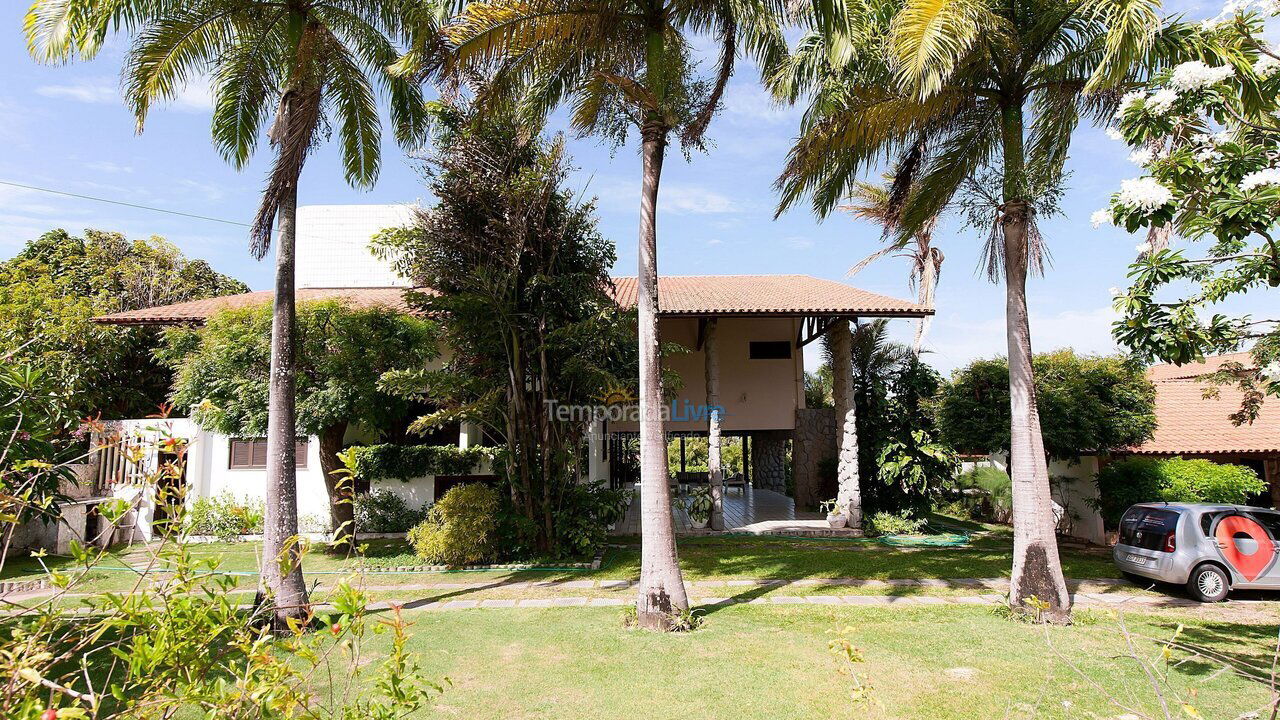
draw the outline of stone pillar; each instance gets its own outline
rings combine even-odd
[[[704,348],[708,417],[708,455],[709,483],[712,500],[712,510],[710,520],[711,530],[724,530],[723,509],[723,471],[721,465],[721,415],[719,395],[719,359],[716,335],[717,322],[714,318],[707,322],[704,343]]]
[[[834,401],[837,426],[838,461],[837,474],[837,502],[844,511],[850,528],[861,529],[862,513],[858,461],[858,446],[856,422],[855,392],[852,365],[852,338],[849,321],[841,318],[828,330],[832,360]]]
[[[751,432],[751,462],[753,474],[753,487],[781,493],[785,493],[786,488],[785,475],[786,445],[789,431],[772,430]]]
[[[837,456],[836,427],[835,409],[831,408],[798,408],[796,426],[792,439],[792,472],[794,483],[794,497],[796,510],[810,512],[817,511],[822,501],[836,497],[836,477],[830,470],[829,462]],[[829,470],[826,474],[822,472],[825,466]]]
[[[610,472],[609,463],[606,458],[607,440],[604,423],[601,419],[590,423],[588,434],[587,483],[603,482],[608,483]]]

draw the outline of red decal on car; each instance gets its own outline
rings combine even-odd
[[[1265,573],[1276,560],[1276,546],[1264,528],[1254,519],[1241,515],[1229,515],[1223,517],[1217,522],[1214,532],[1214,536],[1223,559],[1248,581],[1252,582]]]

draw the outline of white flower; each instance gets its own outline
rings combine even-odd
[[[1192,91],[1207,88],[1217,84],[1232,76],[1234,72],[1230,66],[1224,66],[1212,67],[1200,61],[1189,61],[1181,64],[1174,68],[1169,82],[1171,87],[1184,91]]]
[[[1093,212],[1090,217],[1090,223],[1095,230],[1103,225],[1109,225],[1113,224],[1112,215],[1111,211],[1107,209],[1101,209]]]
[[[1265,79],[1280,71],[1280,59],[1267,55],[1262,55],[1255,63],[1253,67],[1253,72],[1260,77]]]
[[[1151,177],[1144,177],[1124,180],[1121,184],[1121,188],[1118,194],[1118,199],[1122,205],[1142,210],[1145,214],[1149,214],[1171,202],[1173,198],[1173,192]]]
[[[1152,246],[1149,242],[1145,242],[1135,246],[1135,250],[1140,254],[1147,254],[1152,250]]]
[[[1145,100],[1147,94],[1142,90],[1133,90],[1123,95],[1117,106],[1116,115],[1122,115],[1136,104]]]
[[[1280,380],[1280,361],[1271,363],[1262,370],[1262,375],[1271,380]]]
[[[1139,166],[1145,166],[1151,163],[1155,158],[1155,152],[1148,148],[1143,148],[1132,152],[1128,157],[1129,161]]]
[[[1215,162],[1223,156],[1220,152],[1209,147],[1210,148],[1204,148],[1196,152],[1195,157],[1199,162],[1206,163],[1210,163]]]
[[[1108,138],[1120,141],[1124,140],[1124,137],[1120,130],[1114,126],[1110,126],[1106,128],[1105,132]]]
[[[1176,89],[1170,88],[1163,88],[1155,93],[1145,101],[1144,108],[1157,115],[1162,115],[1170,111],[1174,103],[1178,98],[1178,93]]]
[[[1249,173],[1241,180],[1240,189],[1246,191],[1259,187],[1270,185],[1280,185],[1280,168],[1270,168],[1262,170],[1256,171]]]
[[[1123,293],[1119,288],[1112,286],[1114,287],[1109,288],[1109,292],[1112,297],[1118,297]]]

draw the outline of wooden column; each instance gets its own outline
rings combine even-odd
[[[838,482],[837,501],[847,518],[849,528],[861,528],[862,516],[858,461],[858,447],[854,379],[852,365],[852,339],[849,320],[842,318],[831,326],[829,332],[832,361],[834,405],[836,409],[838,466],[837,478]]]
[[[708,453],[709,485],[713,504],[710,519],[711,530],[724,530],[723,505],[723,470],[721,464],[721,429],[722,419],[720,411],[719,386],[720,379],[718,349],[716,338],[717,321],[713,318],[707,322],[704,341],[704,348],[706,383],[706,401],[708,412]]]

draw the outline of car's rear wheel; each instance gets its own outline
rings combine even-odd
[[[1187,583],[1187,588],[1190,595],[1197,600],[1203,602],[1220,602],[1226,599],[1230,590],[1229,579],[1225,571],[1216,565],[1205,564],[1199,566],[1192,571]]]

